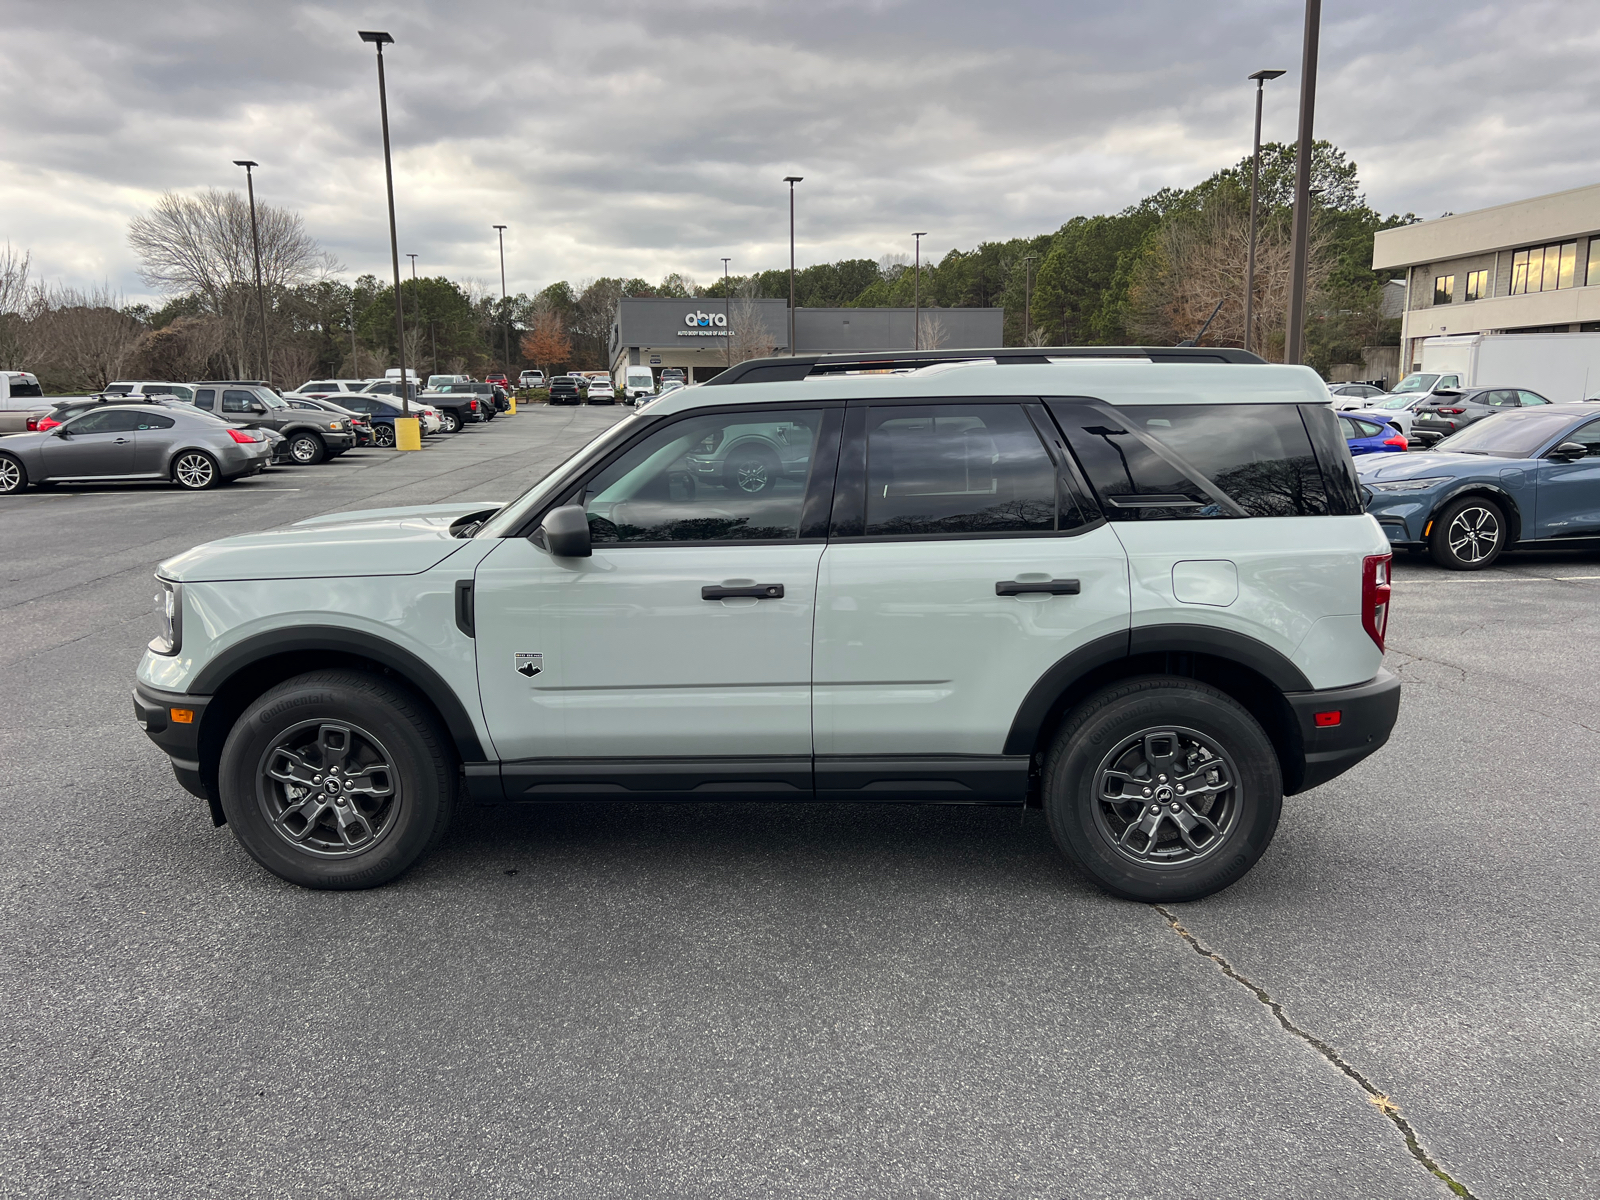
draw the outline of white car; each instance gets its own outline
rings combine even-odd
[[[542,388],[546,386],[546,380],[543,372],[539,370],[524,370],[519,376],[519,386],[525,388]]]
[[[609,376],[588,377],[586,389],[586,403],[591,404],[605,403],[613,405],[616,401],[616,390]]]
[[[1418,405],[1434,398],[1433,393],[1416,393],[1387,394],[1382,398],[1347,411],[1359,416],[1367,416],[1384,423],[1395,425],[1409,440]]]

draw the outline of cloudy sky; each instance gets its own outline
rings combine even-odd
[[[1187,185],[1249,152],[1252,70],[1280,66],[1291,73],[1268,87],[1267,139],[1294,137],[1303,6],[1281,0],[1049,0],[584,0],[580,3],[443,0],[380,4],[300,4],[267,0],[3,0],[7,68],[0,75],[0,241],[31,251],[38,274],[81,286],[106,280],[132,300],[148,295],[125,239],[126,223],[163,191],[244,186],[235,158],[258,159],[258,196],[300,211],[310,231],[354,274],[389,271],[374,58],[355,31],[386,28],[397,39],[387,56],[401,252],[416,251],[420,271],[499,285],[493,223],[504,223],[510,290],[604,274],[658,278],[672,270],[708,281],[731,255],[735,273],[787,262],[786,174],[799,174],[799,263],[910,250],[909,230],[926,229],[925,254],[1054,228],[1075,214],[1115,210],[1166,184]],[[1353,156],[1374,207],[1430,217],[1600,181],[1600,23],[1583,0],[1326,0],[1316,130]]]

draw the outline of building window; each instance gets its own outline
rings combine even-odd
[[[1594,237],[1589,240],[1588,249],[1588,262],[1586,274],[1586,285],[1600,285],[1600,237]]]
[[[1574,286],[1577,260],[1577,242],[1564,243],[1517,251],[1513,255],[1512,266],[1511,295],[1566,289]]]
[[[1469,302],[1488,297],[1488,270],[1476,270],[1468,273],[1466,277],[1466,286],[1465,299]]]
[[[1450,304],[1453,299],[1455,280],[1455,275],[1435,277],[1433,304],[1437,305]]]

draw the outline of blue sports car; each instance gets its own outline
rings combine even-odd
[[[1415,551],[1427,550],[1439,565],[1459,571],[1489,567],[1507,548],[1600,548],[1600,405],[1566,404],[1509,411],[1482,420],[1437,443],[1430,452],[1367,456],[1357,460],[1357,474],[1370,494],[1366,510],[1376,517],[1394,547]]]

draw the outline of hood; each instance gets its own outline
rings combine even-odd
[[[460,549],[466,542],[451,535],[450,527],[460,517],[500,507],[492,502],[457,503],[395,508],[319,516],[279,530],[226,538],[197,547],[160,564],[158,574],[182,582],[405,575],[427,571]]]
[[[1442,452],[1410,452],[1412,453],[1364,456],[1356,460],[1358,476],[1364,481],[1378,480],[1386,481],[1455,473],[1463,470],[1482,471],[1489,467],[1506,465],[1512,461],[1489,456]]]

